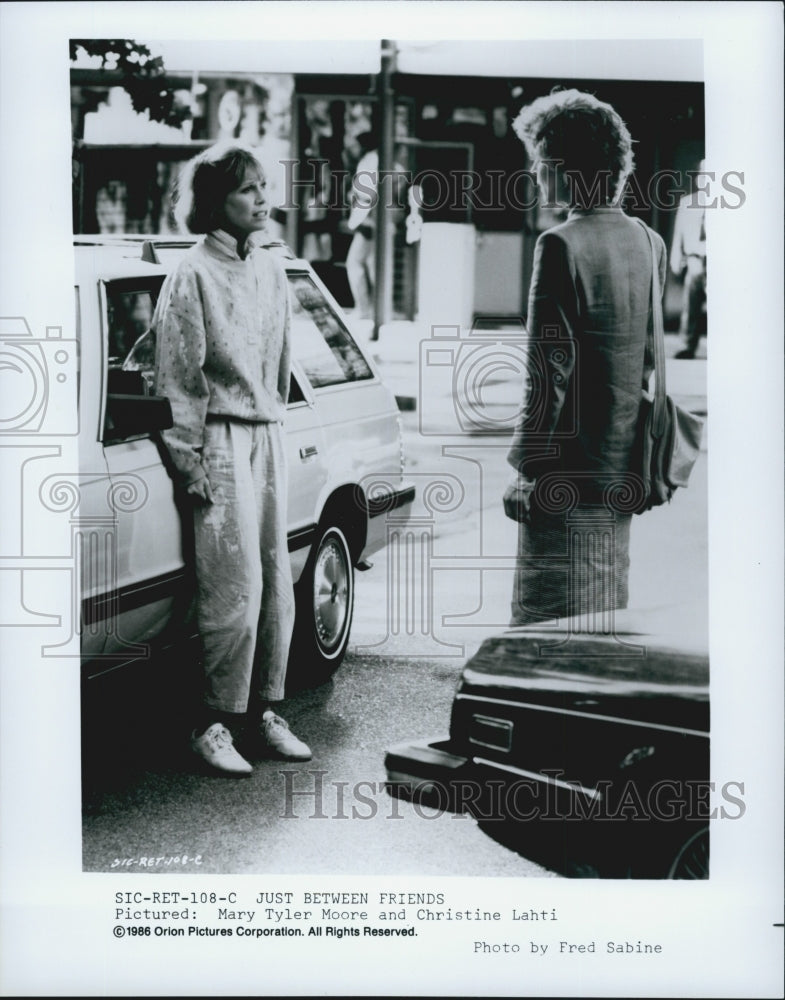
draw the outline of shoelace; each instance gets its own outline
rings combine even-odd
[[[284,729],[288,730],[289,728],[288,724],[285,720],[281,718],[274,714],[272,717],[266,720],[266,724],[268,728],[278,727]]]
[[[223,747],[228,746],[232,744],[232,737],[230,732],[226,728],[222,728],[213,734],[213,742],[216,746]]]

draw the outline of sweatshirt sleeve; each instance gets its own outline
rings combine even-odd
[[[283,341],[279,365],[278,386],[278,392],[283,405],[287,405],[290,388],[291,366],[291,331],[292,313],[289,283],[284,267],[279,267],[279,286],[283,304]]]
[[[576,291],[566,245],[558,235],[547,232],[541,235],[536,243],[529,300],[528,328],[527,375],[522,405],[518,415],[508,459],[509,464],[526,475],[528,462],[553,454],[552,437],[564,404],[567,387],[575,365],[574,329],[577,315]]]
[[[197,276],[192,267],[186,265],[178,267],[164,283],[152,323],[156,336],[156,393],[170,399],[174,423],[172,428],[161,433],[183,485],[188,485],[206,475],[201,459],[209,395],[208,384],[203,372],[206,347],[204,314]]]

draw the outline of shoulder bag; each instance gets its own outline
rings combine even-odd
[[[666,392],[664,337],[660,283],[655,244],[650,229],[638,219],[647,234],[652,255],[652,283],[651,304],[653,329],[655,396],[644,391],[639,412],[636,439],[631,470],[640,480],[641,493],[640,504],[634,511],[638,514],[669,501],[677,487],[687,487],[690,475],[699,453],[704,419],[679,407]]]

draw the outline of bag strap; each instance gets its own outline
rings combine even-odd
[[[646,233],[650,245],[652,265],[651,303],[653,330],[655,390],[652,418],[652,432],[659,437],[664,431],[666,385],[664,335],[660,280],[655,244],[652,231],[638,217],[635,221],[639,223]]]

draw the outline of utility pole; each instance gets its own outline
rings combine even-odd
[[[396,50],[395,43],[390,40],[381,40],[381,64],[377,82],[377,93],[379,113],[379,126],[376,240],[374,318],[374,324],[371,340],[378,340],[380,327],[389,321],[392,315],[393,258],[394,254],[394,230],[389,221],[389,213],[386,208],[394,194],[395,185],[391,181],[394,164],[395,118],[394,103],[394,93],[391,86],[392,75],[395,70]]]

